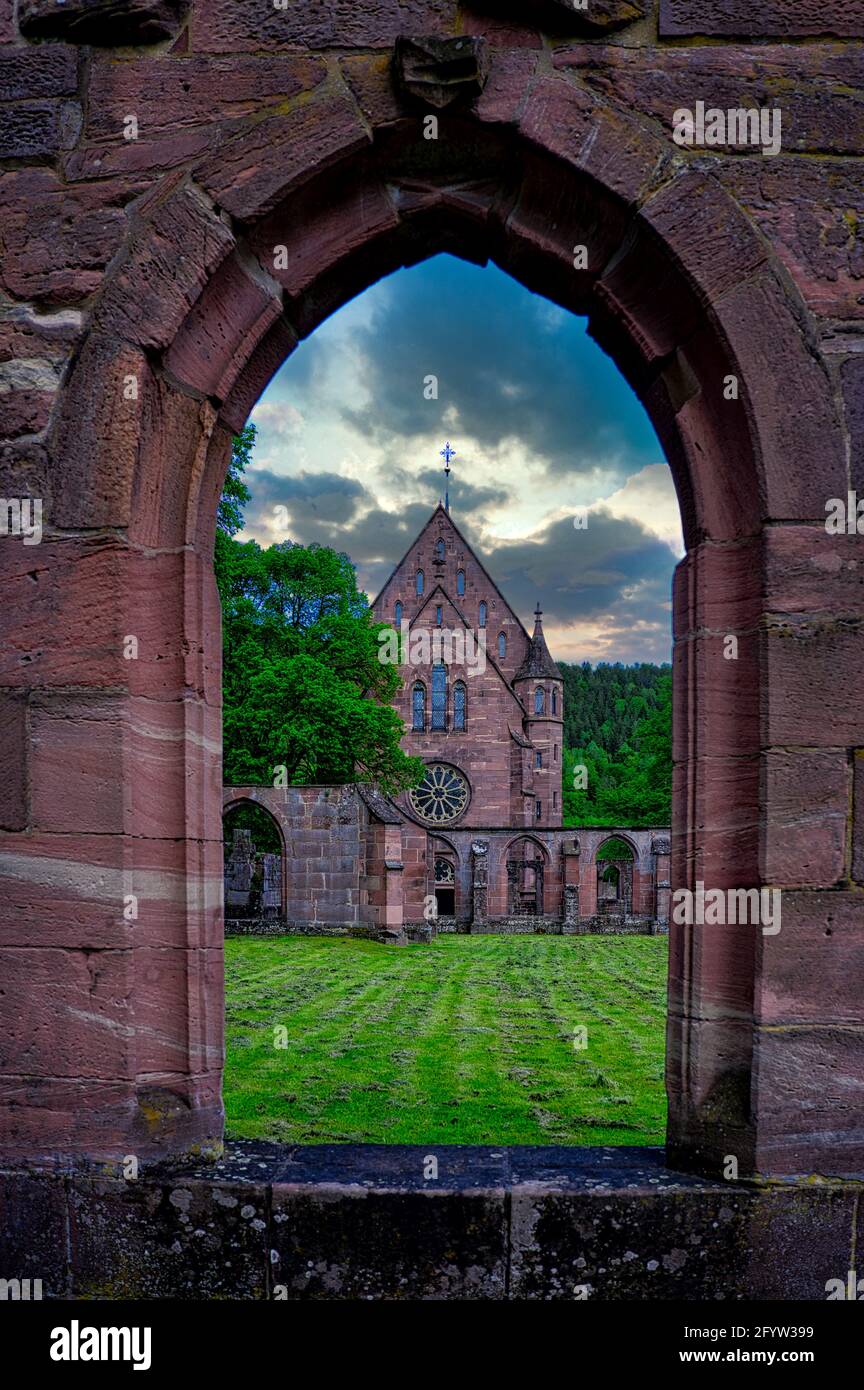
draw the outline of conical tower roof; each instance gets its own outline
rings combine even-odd
[[[514,682],[523,679],[549,678],[563,680],[561,672],[553,660],[547,646],[542,624],[542,612],[538,603],[535,613],[535,625],[527,656],[514,677]]]

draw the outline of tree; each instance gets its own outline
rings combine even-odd
[[[242,508],[249,495],[242,477],[254,443],[254,426],[237,437],[217,521],[215,570],[223,606],[223,756],[225,780],[230,784],[272,784],[284,766],[287,783],[371,780],[389,794],[418,783],[425,771],[421,760],[406,756],[398,743],[405,729],[391,702],[402,682],[396,666],[380,663],[378,634],[387,626],[373,621],[366,596],[357,589],[355,571],[348,556],[317,545],[306,547],[289,541],[263,549],[255,541],[239,542],[234,537],[243,524]]]
[[[670,669],[644,666],[637,668],[599,667],[594,671],[584,665],[579,671],[579,715],[593,732],[577,747],[563,750],[563,819],[567,826],[596,825],[660,826],[670,824],[672,759],[671,742],[672,700]],[[611,689],[620,684],[621,672],[639,671],[638,689],[644,690],[631,704],[642,717],[634,721],[631,708],[615,711],[617,719],[601,719]],[[587,772],[587,785],[581,786],[584,776],[574,777],[574,772],[581,767]],[[593,688],[598,698],[590,699]],[[650,671],[650,682],[643,679]]]

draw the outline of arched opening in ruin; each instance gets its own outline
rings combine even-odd
[[[548,853],[543,845],[531,837],[522,837],[509,845],[505,864],[508,913],[514,917],[543,917],[546,905],[545,881]]]
[[[256,801],[240,800],[227,803],[223,811],[225,931],[250,930],[256,928],[273,931],[283,924],[286,910],[286,884],[287,858],[284,834],[276,818]]]
[[[768,250],[717,183],[671,161],[667,145],[607,102],[591,105],[564,74],[529,82],[516,66],[495,71],[472,113],[446,117],[446,138],[424,144],[422,121],[396,103],[388,82],[362,73],[354,95],[323,93],[314,140],[259,149],[254,131],[206,155],[191,181],[167,181],[138,207],[64,391],[53,443],[60,465],[45,487],[57,528],[51,565],[77,564],[82,526],[92,533],[100,562],[115,574],[114,603],[98,614],[98,679],[117,694],[94,708],[106,727],[104,763],[122,798],[52,807],[39,799],[39,776],[76,738],[45,719],[30,778],[49,838],[70,829],[99,839],[75,850],[84,866],[98,853],[139,887],[139,921],[122,962],[123,994],[142,1021],[155,998],[149,959],[154,943],[177,959],[154,1007],[172,1018],[178,1044],[166,1053],[159,1028],[139,1029],[134,1049],[118,1047],[93,1133],[65,1121],[79,1096],[55,1085],[49,1060],[38,1107],[20,1112],[15,1142],[22,1149],[178,1154],[221,1139],[221,802],[219,768],[219,609],[212,576],[214,518],[233,436],[281,361],[332,310],[387,271],[443,250],[496,264],[557,304],[583,314],[649,410],[676,480],[687,548],[675,586],[675,775],[671,882],[676,889],[709,879],[719,888],[762,882],[776,856],[784,795],[765,774],[765,754],[790,725],[766,699],[766,674],[786,661],[766,623],[795,527],[822,515],[826,483],[842,496],[846,475],[831,386],[808,342],[810,330],[797,296],[771,267]],[[752,932],[679,928],[670,940],[668,1053],[669,1153],[673,1160],[711,1172],[733,1151],[743,1171],[800,1171],[815,1149],[788,1100],[790,1070],[764,1013],[777,960]],[[135,780],[123,729],[149,749],[170,745],[176,756],[153,763],[160,790]],[[819,1145],[823,1171],[836,1171],[858,1139],[840,1115],[832,1143]],[[40,651],[40,678],[50,685],[62,644],[56,635]],[[721,657],[725,633],[740,638],[738,665]],[[122,637],[141,636],[140,658],[123,662]],[[46,851],[29,843],[20,850],[30,863]],[[61,1117],[49,1134],[41,1121],[46,1111]],[[767,362],[768,341],[783,370]]]
[[[597,902],[598,912],[610,916],[628,916],[633,910],[633,893],[634,851],[626,839],[616,835],[601,843],[596,854],[597,876]]]

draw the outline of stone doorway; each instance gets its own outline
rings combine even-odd
[[[219,738],[220,613],[212,569],[215,511],[235,434],[281,361],[336,307],[396,266],[445,250],[498,265],[558,305],[582,313],[647,406],[676,479],[687,548],[674,587],[676,732],[671,889],[775,884],[789,893],[789,924],[780,941],[674,927],[670,937],[668,1082],[670,1157],[713,1175],[735,1153],[744,1172],[845,1174],[864,1167],[859,1106],[839,1104],[822,1084],[826,1070],[857,1095],[862,1001],[849,960],[860,947],[862,706],[854,697],[864,669],[857,536],[825,533],[825,500],[847,497],[859,456],[861,364],[820,299],[836,290],[778,254],[726,169],[746,162],[677,148],[655,111],[609,87],[590,97],[566,47],[554,69],[546,46],[489,44],[476,85],[440,117],[448,138],[424,140],[422,116],[393,69],[395,32],[382,37],[380,5],[357,20],[358,51],[278,53],[296,99],[277,110],[207,108],[207,130],[166,170],[143,142],[132,185],[84,121],[73,161],[101,176],[62,187],[106,191],[106,253],[83,272],[58,220],[54,255],[81,305],[50,328],[51,369],[36,392],[22,368],[18,430],[2,494],[41,496],[52,528],[36,571],[6,539],[6,591],[17,598],[3,698],[5,926],[12,955],[27,955],[76,1024],[60,1076],[54,1029],[34,1033],[23,1081],[14,1047],[6,1067],[6,1158],[34,1160],[177,1157],[221,1142],[222,920]],[[107,1019],[72,1007],[93,949],[105,949],[118,976],[109,993],[128,1013]],[[11,1017],[30,1016],[33,969],[8,982]],[[161,50],[146,59],[178,94],[185,55]],[[674,53],[620,49],[645,80]],[[819,975],[804,965],[814,942],[835,986],[826,1016]],[[28,270],[28,297],[43,305],[52,276]],[[801,182],[800,210],[820,223],[824,205]],[[820,792],[818,829],[797,846],[813,810],[814,779]],[[52,888],[61,869],[69,910],[58,915]],[[132,895],[143,926],[130,927],[122,905]],[[271,64],[263,38],[243,61]],[[735,634],[740,659],[724,659],[725,634]],[[771,209],[774,222],[788,222],[780,190]],[[138,659],[123,654],[126,634],[141,644]],[[587,248],[585,268],[574,268],[573,245]],[[101,85],[103,127],[116,131]],[[153,986],[154,951],[167,963]]]

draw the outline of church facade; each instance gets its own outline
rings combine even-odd
[[[562,825],[562,791],[564,684],[546,643],[539,604],[530,634],[441,503],[373,601],[373,614],[391,630],[382,636],[381,659],[398,663],[403,684],[394,701],[405,728],[402,747],[427,765],[421,785],[390,799],[367,786],[225,789],[224,810],[249,800],[271,812],[283,841],[281,911],[263,919],[252,910],[228,923],[230,930],[356,931],[395,941],[426,939],[435,932],[664,932],[669,918],[669,829],[565,829]],[[231,902],[238,902],[237,883],[251,874],[248,843],[238,842],[225,867]]]

